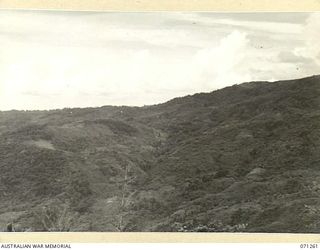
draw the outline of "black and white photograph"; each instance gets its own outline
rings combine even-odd
[[[161,11],[145,12],[34,10],[0,10],[0,232],[182,232],[301,233],[320,233],[320,12],[247,12]]]

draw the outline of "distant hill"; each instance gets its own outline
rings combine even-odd
[[[106,106],[98,108],[79,108],[47,111],[16,111],[0,112],[0,230],[5,231],[8,223],[12,223],[16,231],[158,231],[263,232],[320,232],[320,75],[301,79],[288,81],[243,83],[212,92],[177,98],[163,104],[143,107],[120,107]]]

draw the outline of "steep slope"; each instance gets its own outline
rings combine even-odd
[[[130,167],[129,175],[135,175],[135,183],[143,183],[146,174],[143,168],[152,157],[155,130],[142,124],[138,124],[129,116],[134,115],[134,108],[126,108],[105,107],[96,109],[66,109],[61,111],[39,112],[3,112],[1,119],[1,177],[1,211],[6,212],[0,217],[4,222],[17,221],[22,230],[29,228],[33,230],[54,230],[64,229],[65,226],[74,230],[114,230],[114,226],[110,225],[108,210],[113,209],[109,201],[114,200],[116,208],[122,193],[122,184],[125,168]],[[68,225],[57,225],[66,216],[73,222]],[[69,214],[57,214],[56,210],[66,210]],[[53,212],[52,219],[46,221],[47,214],[49,218]],[[131,115],[125,115],[129,110]]]
[[[318,210],[319,157],[320,109],[319,76],[299,80],[270,83],[248,83],[223,89],[209,94],[200,94],[185,98],[175,100],[164,105],[164,110],[174,106],[172,113],[165,113],[169,119],[164,128],[169,135],[151,175],[155,177],[148,189],[160,190],[164,187],[170,187],[170,194],[158,203],[160,207],[166,205],[163,209],[169,217],[159,222],[153,229],[158,231],[195,230],[230,231],[301,232],[318,231]],[[158,207],[154,212],[161,211]]]
[[[24,231],[66,231],[238,231],[261,232],[319,232],[320,131],[320,76],[289,81],[244,83],[213,92],[178,98],[160,105],[140,107],[110,107],[45,111],[13,111],[0,113],[0,225],[4,230],[7,223],[13,222],[16,229]]]

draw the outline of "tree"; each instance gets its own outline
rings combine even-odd
[[[71,213],[69,209],[68,210],[69,206],[65,204],[56,204],[52,202],[53,203],[45,205],[40,208],[34,210],[33,213],[38,225],[43,229],[41,230],[55,232],[69,231],[74,223],[77,216],[77,214],[73,213]]]
[[[117,204],[115,215],[109,221],[109,223],[113,225],[116,230],[120,232],[124,231],[126,226],[127,222],[124,218],[129,214],[127,210],[127,206],[131,198],[135,193],[135,191],[131,191],[129,187],[132,182],[132,181],[137,178],[134,176],[130,177],[129,175],[130,169],[131,171],[131,167],[129,164],[125,166],[123,178],[119,183],[121,184],[120,194],[120,198]]]

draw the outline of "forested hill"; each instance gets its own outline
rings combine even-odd
[[[10,222],[17,231],[216,231],[245,232],[320,232],[320,75],[296,80],[269,82],[253,82],[236,85],[212,92],[177,98],[163,104],[143,107],[120,107],[106,106],[98,108],[79,108],[47,111],[16,111],[0,112],[0,230],[4,231]]]

